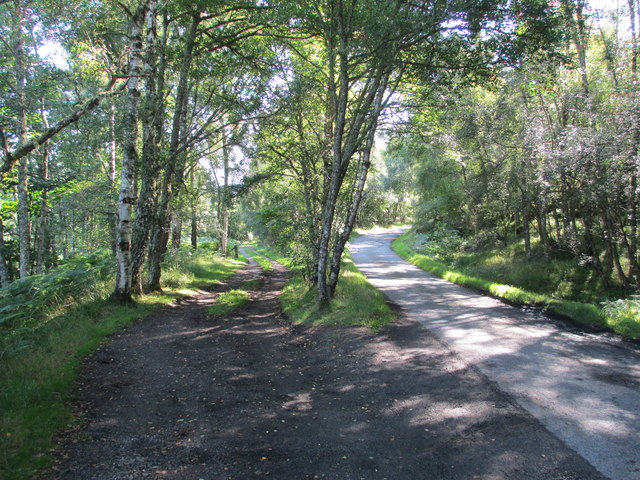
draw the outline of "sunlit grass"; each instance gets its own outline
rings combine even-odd
[[[386,302],[384,296],[369,283],[366,278],[357,268],[347,252],[343,259],[340,277],[335,294],[329,305],[322,308],[317,303],[317,291],[304,277],[301,268],[294,265],[290,258],[284,257],[274,250],[260,245],[253,247],[258,251],[284,265],[297,271],[285,288],[281,297],[281,303],[289,318],[296,323],[313,324],[321,323],[339,326],[366,326],[375,330],[395,319],[395,315]],[[358,237],[359,232],[354,232],[352,238]]]
[[[249,249],[248,253],[251,257],[254,260],[259,264],[260,268],[266,271],[270,270],[273,268],[272,264],[270,260],[257,253],[250,250]],[[259,249],[254,247],[257,252],[263,253],[258,250]]]
[[[67,404],[81,359],[95,350],[106,337],[121,328],[147,316],[155,310],[179,298],[197,293],[198,288],[223,279],[235,272],[242,262],[210,256],[206,257],[192,256],[181,260],[180,272],[170,277],[169,287],[165,282],[163,294],[147,295],[137,298],[134,306],[115,305],[103,299],[85,302],[67,310],[64,314],[39,323],[37,328],[23,328],[10,332],[0,337],[0,444],[0,478],[8,480],[28,479],[51,461],[48,453],[54,433],[76,422]],[[186,283],[180,283],[176,278],[182,278]]]
[[[284,257],[277,252],[273,249],[266,247],[262,245],[255,245],[253,248],[260,253],[268,257],[289,268],[294,267],[292,260],[290,258]]]
[[[313,324],[321,323],[339,326],[350,326],[355,325],[366,326],[375,330],[395,319],[395,315],[386,302],[383,295],[370,284],[362,273],[358,270],[348,254],[344,256],[340,277],[334,297],[328,306],[320,307],[317,301],[317,292],[315,288],[311,287],[301,274],[296,275],[285,288],[281,298],[283,309],[295,323]]]
[[[207,310],[211,315],[222,316],[226,315],[249,301],[250,297],[249,293],[245,290],[239,289],[234,289],[223,293],[218,296],[214,304],[207,308]]]
[[[552,297],[545,293],[541,293],[467,274],[425,255],[417,253],[410,248],[406,235],[402,235],[393,242],[393,248],[401,256],[411,263],[419,267],[451,282],[485,292],[502,299],[518,304],[534,306],[563,315],[583,324],[607,327],[625,336],[632,338],[640,338],[640,318],[636,316],[617,316],[609,314],[597,305]],[[539,277],[536,282],[544,283]],[[545,284],[549,283],[549,277]],[[494,264],[498,262],[494,260]]]

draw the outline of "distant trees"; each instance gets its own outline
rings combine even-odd
[[[127,302],[133,293],[161,288],[162,262],[170,244],[181,245],[182,226],[188,226],[195,246],[207,195],[211,205],[223,254],[234,227],[234,207],[244,212],[243,220],[256,232],[288,244],[303,264],[322,304],[331,298],[338,282],[344,248],[361,211],[372,218],[403,218],[394,201],[409,198],[402,172],[387,158],[387,177],[378,172],[374,188],[367,187],[375,156],[374,141],[391,103],[436,97],[454,89],[470,98],[472,85],[493,80],[502,67],[510,66],[514,76],[524,59],[545,55],[544,45],[553,43],[562,14],[570,27],[572,49],[584,51],[583,88],[590,80],[586,29],[579,4],[563,1],[555,8],[546,1],[436,2],[353,0],[258,1],[252,0],[159,2],[155,0],[94,1],[73,7],[59,1],[10,0],[0,3],[4,35],[13,42],[0,44],[0,54],[7,60],[0,69],[2,145],[0,231],[0,282],[43,271],[74,254],[110,247],[116,256],[117,273],[113,299]],[[442,187],[453,215],[456,195],[468,199],[468,211],[459,207],[460,214],[482,229],[486,191],[493,186],[494,158],[477,120],[458,110],[439,125],[441,129],[465,127],[450,143],[471,156],[462,179],[454,181],[465,193]],[[527,219],[548,215],[548,205],[531,204],[545,182],[522,183],[520,197]],[[510,94],[509,100],[535,117],[540,110],[540,97]],[[236,156],[252,164],[242,180],[232,161]],[[58,65],[45,60],[43,51],[55,47],[61,51]],[[456,174],[444,155],[439,166]],[[482,189],[476,181],[475,170],[481,171]],[[500,209],[487,207],[497,219]]]
[[[569,61],[561,63],[535,58],[502,73],[497,83],[481,87],[466,88],[443,97],[425,95],[429,100],[412,111],[412,134],[394,139],[391,151],[402,152],[415,170],[421,197],[415,213],[424,229],[439,222],[489,245],[522,240],[526,255],[538,254],[549,258],[556,254],[572,255],[577,263],[589,267],[604,289],[614,284],[631,291],[640,285],[638,246],[638,180],[639,100],[637,62],[637,7],[634,1],[609,24],[596,26],[585,2],[566,0],[558,4],[567,32],[559,52]],[[617,29],[623,19],[629,22],[630,32]],[[538,250],[532,248],[535,239]]]
[[[543,0],[511,9],[507,3],[464,2],[458,5],[435,2],[317,0],[292,3],[288,11],[293,37],[282,44],[283,69],[280,80],[283,84],[280,102],[284,116],[263,122],[259,142],[261,155],[272,160],[283,175],[294,177],[290,183],[302,197],[300,204],[286,206],[287,211],[302,212],[303,222],[294,221],[305,233],[308,249],[304,256],[307,262],[309,277],[317,287],[319,303],[328,301],[336,287],[344,248],[354,226],[365,191],[375,137],[381,117],[396,92],[412,83],[445,89],[456,84],[490,77],[496,66],[511,63],[515,58],[542,43],[541,31],[547,29],[550,36],[553,32],[553,11]],[[275,212],[265,208],[265,222],[277,225],[271,217]]]

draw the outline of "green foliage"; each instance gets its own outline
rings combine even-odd
[[[198,245],[198,249],[206,250],[212,252],[216,252],[220,249],[218,240],[214,240],[212,241],[207,241],[199,242]]]
[[[456,230],[448,229],[441,226],[438,228],[428,233],[423,233],[415,234],[414,239],[414,248],[424,254],[446,261],[451,259],[453,254],[458,251],[462,244],[463,240]]]
[[[617,331],[628,337],[635,338],[640,338],[640,296],[634,295],[629,298],[605,302],[602,303],[602,310],[608,318],[608,323]]]
[[[106,336],[138,319],[143,318],[159,307],[192,292],[194,288],[220,281],[235,272],[243,263],[205,254],[200,256],[181,255],[176,260],[189,282],[166,290],[164,294],[139,297],[134,306],[119,306],[100,299],[85,301],[67,309],[64,315],[53,316],[45,322],[36,322],[30,317],[26,324],[35,324],[38,328],[5,329],[5,335],[0,337],[0,453],[0,478],[11,480],[25,480],[32,477],[38,469],[49,464],[51,459],[46,453],[51,447],[51,439],[54,433],[77,423],[67,403],[81,358],[93,352]],[[76,261],[86,268],[87,259]]]
[[[113,273],[113,260],[107,251],[86,256],[78,256],[44,274],[36,275],[14,281],[5,288],[0,289],[0,335],[9,333],[14,329],[24,327],[35,327],[45,321],[52,316],[62,312],[80,301],[103,298],[107,295]]]

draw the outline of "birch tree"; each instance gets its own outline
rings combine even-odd
[[[126,110],[123,122],[124,133],[123,144],[123,156],[120,181],[116,233],[116,255],[117,267],[115,288],[112,299],[118,302],[127,303],[132,302],[131,242],[132,220],[132,207],[135,202],[135,192],[134,188],[135,170],[138,153],[137,149],[139,113],[139,101],[141,94],[141,79],[144,64],[143,47],[143,32],[145,15],[148,9],[148,0],[137,7],[130,15],[130,52],[129,57]]]

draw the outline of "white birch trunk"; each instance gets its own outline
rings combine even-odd
[[[27,71],[23,24],[24,20],[24,10],[25,6],[23,0],[16,0],[13,15],[14,57],[15,61],[15,91],[18,102],[18,110],[17,114],[20,127],[19,136],[21,144],[26,144],[28,137],[28,130],[25,92]],[[18,227],[19,249],[19,272],[20,278],[26,278],[30,273],[30,223],[28,189],[28,157],[24,156],[18,162]]]
[[[116,250],[117,272],[115,290],[112,296],[114,300],[126,303],[132,301],[131,292],[131,227],[132,207],[135,201],[134,183],[135,179],[135,167],[137,156],[138,124],[138,107],[140,95],[140,78],[143,66],[143,46],[142,35],[144,14],[146,9],[140,8],[132,19],[131,32],[131,49],[128,73],[127,100],[126,112],[123,124],[124,129],[123,149],[124,153],[121,173],[116,230],[117,245]]]

